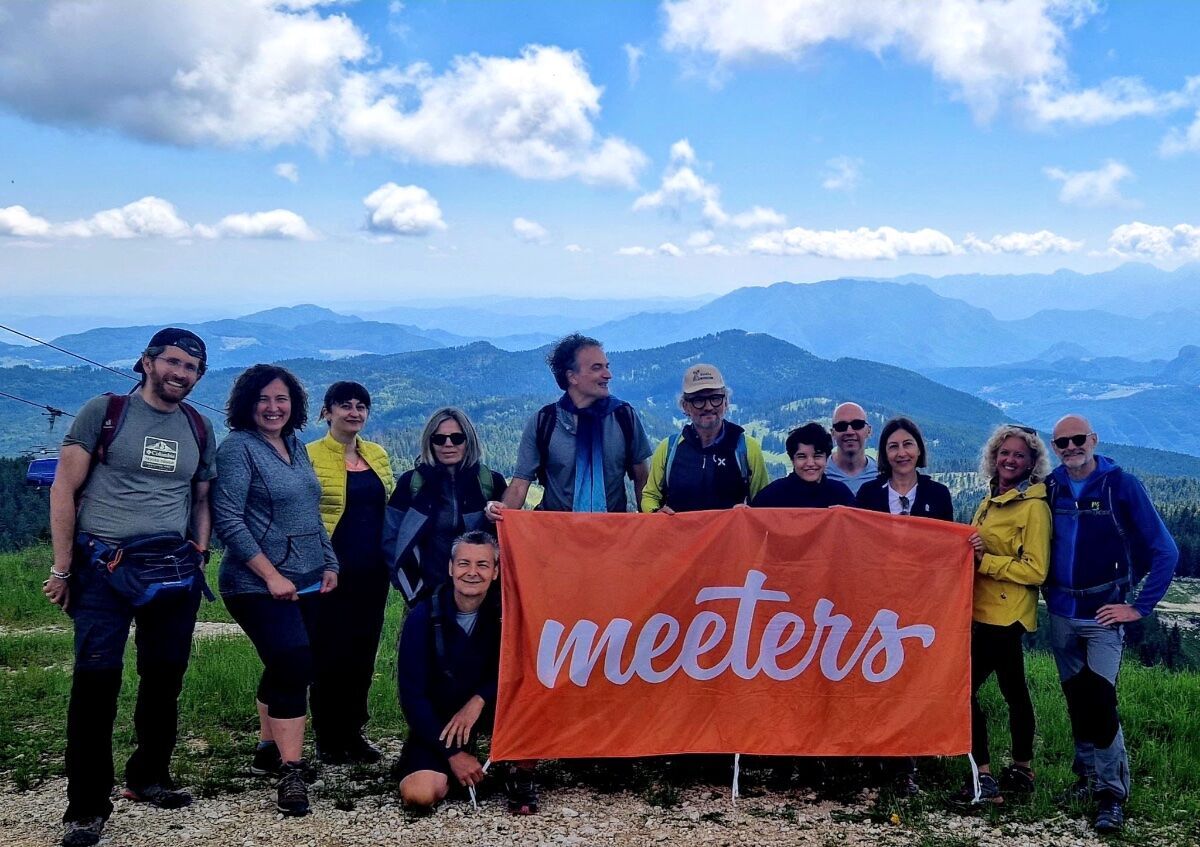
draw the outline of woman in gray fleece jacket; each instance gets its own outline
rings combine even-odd
[[[219,572],[219,587],[227,608],[252,641],[265,666],[256,696],[261,738],[251,770],[257,773],[279,773],[277,808],[285,814],[303,815],[309,810],[302,755],[307,709],[307,692],[314,673],[309,634],[318,595],[336,589],[339,566],[319,513],[320,488],[306,451],[294,434],[307,419],[307,396],[297,379],[284,368],[259,364],[248,369],[234,382],[227,408],[227,423],[232,430],[217,450],[218,479],[212,499],[214,526],[226,549]]]

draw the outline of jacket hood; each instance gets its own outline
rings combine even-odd
[[[1096,453],[1094,457],[1097,463],[1097,468],[1089,478],[1090,481],[1099,481],[1106,475],[1122,470],[1112,459]],[[1052,476],[1061,484],[1068,485],[1070,480],[1066,467],[1061,464],[1053,470]]]

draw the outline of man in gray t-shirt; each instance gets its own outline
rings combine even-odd
[[[168,770],[176,736],[177,701],[190,654],[191,639],[203,581],[179,582],[137,607],[111,583],[112,568],[94,561],[89,551],[97,542],[116,547],[140,536],[169,534],[190,540],[198,552],[190,558],[206,561],[211,522],[207,495],[215,472],[215,436],[211,422],[182,403],[206,369],[206,349],[200,338],[184,329],[168,328],[156,333],[133,368],[143,376],[138,389],[125,397],[99,396],[83,406],[64,440],[50,497],[54,561],[43,592],[73,618],[75,657],[67,725],[68,806],[62,843],[68,847],[95,844],[112,809],[112,732],[130,623],[137,621],[139,691],[134,717],[138,746],[126,764],[124,797],[168,809],[189,804],[191,795],[174,789]]]
[[[489,519],[497,520],[503,508],[522,508],[531,481],[538,480],[544,487],[541,508],[553,511],[598,512],[622,512],[628,509],[625,482],[626,475],[633,479],[636,505],[647,478],[652,449],[637,412],[610,394],[611,371],[599,341],[574,333],[557,342],[547,360],[564,396],[529,419],[522,434],[514,476],[501,502],[491,501],[485,509]]]

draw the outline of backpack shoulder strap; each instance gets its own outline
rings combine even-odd
[[[208,445],[207,428],[205,427],[203,418],[199,412],[193,407],[186,403],[181,403],[180,407],[183,411],[188,422],[198,447],[200,459],[202,462]]]
[[[120,395],[112,393],[106,393],[107,401],[106,409],[98,441],[92,453],[91,466],[107,463],[108,451],[124,423],[128,409],[128,395]]]
[[[537,472],[537,477],[540,484],[545,486],[547,477],[547,467],[549,459],[549,448],[554,429],[557,423],[557,403],[550,403],[538,410],[535,429],[535,438],[538,451],[539,465]]]
[[[673,464],[681,437],[681,433],[676,432],[668,437],[668,444],[667,455],[665,463],[662,488],[662,493],[663,501],[666,502],[666,493],[669,488],[670,477]]]
[[[479,462],[478,467],[478,480],[485,503],[493,499],[495,487],[492,472],[483,462]]]
[[[410,476],[409,487],[410,504],[414,500],[424,484],[424,477],[415,466]]]
[[[625,466],[626,474],[632,478],[632,471],[635,463],[633,458],[634,446],[634,412],[632,406],[627,402],[622,402],[613,413],[622,431],[625,444]]]

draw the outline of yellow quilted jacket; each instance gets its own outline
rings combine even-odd
[[[1038,588],[1045,580],[1048,572],[1052,523],[1051,511],[1046,501],[1046,486],[1041,482],[1028,486],[1025,490],[1011,489],[1003,494],[986,497],[978,508],[972,520],[982,538],[985,552],[974,577],[974,621],[1005,626],[1018,621],[1030,632],[1036,630]]]
[[[331,539],[345,508],[347,478],[346,474],[344,446],[327,433],[323,438],[307,444],[306,448],[322,490],[320,505],[321,518]],[[390,496],[395,486],[395,482],[387,453],[381,445],[357,437],[357,450],[383,483],[386,496]]]

